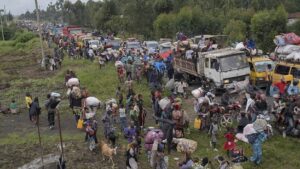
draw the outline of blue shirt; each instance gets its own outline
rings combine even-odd
[[[290,85],[288,88],[288,94],[291,95],[295,95],[299,94],[299,87],[298,86]]]

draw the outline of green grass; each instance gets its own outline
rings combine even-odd
[[[8,134],[5,138],[1,138],[0,141],[0,145],[15,145],[30,144],[32,145],[37,144],[39,143],[38,138],[37,132],[32,132],[24,134],[20,133],[14,133]],[[62,138],[63,136],[63,141],[67,141],[66,142],[74,140],[83,140],[83,133],[79,132],[76,134],[72,133],[72,134],[65,132],[67,133],[63,133]],[[57,134],[53,135],[46,134],[42,134],[41,137],[43,142],[52,143],[56,143],[60,141],[59,135],[57,131]]]

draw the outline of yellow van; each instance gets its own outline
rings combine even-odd
[[[284,80],[287,82],[292,82],[294,78],[295,79],[299,80],[300,78],[300,63],[296,63],[285,61],[281,61],[277,63],[273,73],[273,82],[276,82],[274,83],[281,81],[281,78],[284,77]]]
[[[252,84],[258,87],[267,87],[268,84],[266,80],[266,70],[268,65],[272,65],[272,70],[274,69],[275,65],[273,61],[267,57],[263,56],[253,56],[249,58],[248,57],[248,61],[250,68],[250,79],[252,82]]]

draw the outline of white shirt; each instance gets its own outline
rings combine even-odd
[[[188,85],[184,82],[181,83],[180,81],[177,87],[177,92],[180,93],[184,93],[184,88],[188,87],[186,86]]]
[[[255,101],[253,99],[249,97],[248,99],[247,97],[247,102],[245,111],[247,114],[249,107],[250,107],[254,105],[255,103]]]
[[[119,108],[119,112],[120,118],[125,117],[126,117],[125,108]]]
[[[189,50],[187,51],[186,52],[186,58],[188,59],[192,59],[192,56],[193,50]]]
[[[90,48],[88,52],[89,56],[94,56],[94,51],[91,49]]]

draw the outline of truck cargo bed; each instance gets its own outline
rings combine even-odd
[[[182,73],[183,72],[196,76],[199,76],[199,74],[198,74],[196,69],[195,68],[195,64],[192,60],[188,60],[177,57],[174,58],[174,63],[175,63],[174,65],[175,69],[179,69]]]

